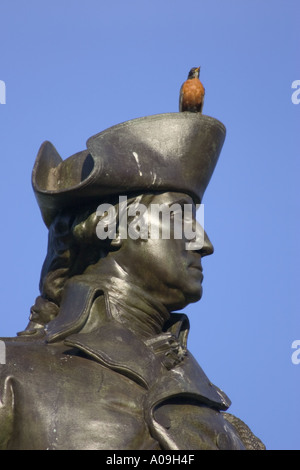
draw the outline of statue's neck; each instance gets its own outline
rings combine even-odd
[[[161,333],[165,323],[169,318],[169,312],[162,304],[156,301],[142,290],[129,282],[120,279],[112,278],[107,294],[109,304],[110,312],[113,318],[128,327],[129,329],[143,337],[149,337]]]
[[[105,271],[100,268],[88,273],[88,276],[93,276],[93,283],[104,290],[107,302],[108,315],[142,337],[147,338],[161,333],[164,325],[170,316],[169,312],[165,306],[154,298],[138,286],[134,280],[128,274],[123,272],[113,259],[110,263],[105,263]]]

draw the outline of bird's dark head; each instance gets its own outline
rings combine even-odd
[[[188,79],[197,78],[199,78],[200,70],[200,66],[198,67],[194,67],[190,70],[188,75]]]

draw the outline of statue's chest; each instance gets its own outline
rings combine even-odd
[[[59,358],[59,363],[44,371],[39,370],[35,375],[35,368],[26,375],[26,380],[18,385],[16,391],[16,405],[19,418],[17,432],[11,443],[12,447],[28,449],[97,449],[101,450],[120,449],[157,449],[157,442],[152,439],[144,418],[144,400],[145,390],[129,378],[104,367],[92,360],[80,357]]]

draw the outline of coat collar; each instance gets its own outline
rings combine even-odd
[[[166,347],[157,348],[143,341],[127,328],[117,322],[111,320],[106,322],[97,330],[87,333],[80,333],[71,335],[64,341],[66,345],[77,348],[103,365],[130,378],[148,390],[147,401],[149,409],[165,400],[179,395],[190,397],[215,408],[225,410],[230,406],[230,400],[223,392],[211,383],[202,369],[192,355],[187,351],[181,356],[181,360],[175,361],[172,368],[164,361],[167,351]],[[175,326],[178,333],[177,341],[181,335],[186,336],[186,328],[187,316],[179,314],[171,314],[172,325],[166,333],[171,333]],[[184,343],[181,348],[184,350]]]
[[[47,342],[53,342],[64,339],[66,345],[77,348],[106,367],[125,375],[139,384],[149,391],[148,395],[149,405],[177,395],[186,395],[220,409],[227,409],[230,405],[230,401],[227,396],[211,383],[201,368],[188,351],[186,345],[189,328],[188,318],[184,315],[174,313],[170,314],[170,318],[166,321],[162,332],[146,338],[140,335],[138,331],[133,331],[123,324],[116,320],[110,309],[109,290],[82,281],[68,284],[59,316],[54,321],[50,323],[47,332]],[[96,321],[94,324],[91,312],[93,307],[97,303]]]

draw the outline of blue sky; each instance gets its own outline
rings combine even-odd
[[[0,7],[0,79],[6,84],[6,104],[0,106],[0,145],[2,170],[1,195],[1,256],[2,260],[0,334],[11,337],[26,326],[30,307],[37,296],[40,270],[46,252],[47,236],[31,187],[31,172],[39,146],[45,140],[51,140],[63,158],[85,148],[89,137],[115,124],[141,116],[178,111],[179,89],[191,67],[201,65],[201,78],[207,92],[203,113],[221,120],[227,128],[227,136],[220,159],[203,201],[205,205],[205,226],[216,252],[204,260],[204,293],[201,301],[186,308],[191,324],[189,347],[211,380],[228,394],[232,401],[231,412],[245,421],[270,449],[300,449],[299,414],[300,364],[292,364],[292,342],[300,339],[299,300],[299,143],[300,105],[292,103],[292,82],[300,79],[299,47],[300,43],[300,5],[298,0],[176,0],[128,1],[64,0],[41,1],[2,0]]]

